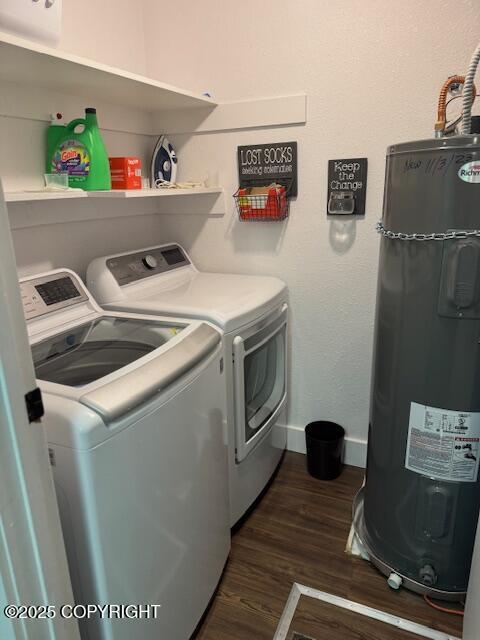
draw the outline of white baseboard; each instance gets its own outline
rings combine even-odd
[[[366,468],[367,445],[367,441],[353,438],[345,437],[345,453],[344,460],[345,464],[363,468]],[[304,427],[300,427],[292,425],[286,425],[287,435],[287,450],[305,454],[306,450]]]

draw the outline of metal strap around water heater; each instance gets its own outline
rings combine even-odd
[[[411,241],[443,241],[453,239],[464,239],[470,237],[480,237],[480,230],[468,230],[460,231],[454,230],[442,233],[413,233],[409,234],[400,232],[395,232],[386,229],[380,220],[376,225],[376,231],[386,238],[394,240]]]

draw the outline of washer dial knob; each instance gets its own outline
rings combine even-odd
[[[146,268],[151,270],[156,268],[158,266],[158,262],[156,258],[152,255],[148,253],[142,260],[143,263]]]

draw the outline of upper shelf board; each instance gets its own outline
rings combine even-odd
[[[55,200],[85,198],[105,198],[114,199],[160,197],[199,196],[213,194],[223,194],[223,187],[199,187],[197,188],[173,189],[149,189],[127,190],[91,191],[89,192],[79,189],[60,191],[33,191],[5,192],[5,198],[6,202],[35,202],[49,200]]]
[[[35,191],[31,190],[27,191],[9,192],[5,192],[4,195],[6,202],[23,202],[34,201],[57,200],[83,198],[87,197],[87,192],[80,189],[74,189],[76,190],[54,191]]]
[[[189,109],[201,107],[214,107],[218,104],[209,97],[197,95],[191,92],[139,75],[87,59],[53,48],[32,42],[0,31],[0,78],[12,82],[31,85],[81,97],[87,96],[92,100],[96,99],[139,109],[149,112],[177,109]]]
[[[166,197],[204,195],[213,194],[223,194],[223,187],[194,187],[196,188],[170,189],[155,189],[123,190],[117,190],[113,189],[109,191],[90,191],[87,196],[94,198],[134,198],[157,197]]]

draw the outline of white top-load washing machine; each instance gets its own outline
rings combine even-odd
[[[287,376],[287,352],[286,343],[288,310],[286,285],[278,278],[255,276],[199,272],[183,248],[176,243],[96,259],[89,266],[87,272],[87,285],[97,301],[105,308],[141,313],[177,315],[209,320],[224,332],[226,360],[227,416],[229,439],[229,465],[231,525],[235,524],[260,494],[276,469],[286,445],[286,431],[279,423],[286,406]]]
[[[45,406],[45,423],[52,467],[76,603],[87,605],[161,605],[138,619],[109,619],[97,615],[81,621],[82,637],[89,640],[160,640],[185,640],[192,634],[216,588],[229,552],[230,542],[227,479],[226,411],[221,334],[208,323],[174,318],[150,317],[138,314],[104,312],[97,305],[76,274],[64,268],[19,281],[37,378]]]

